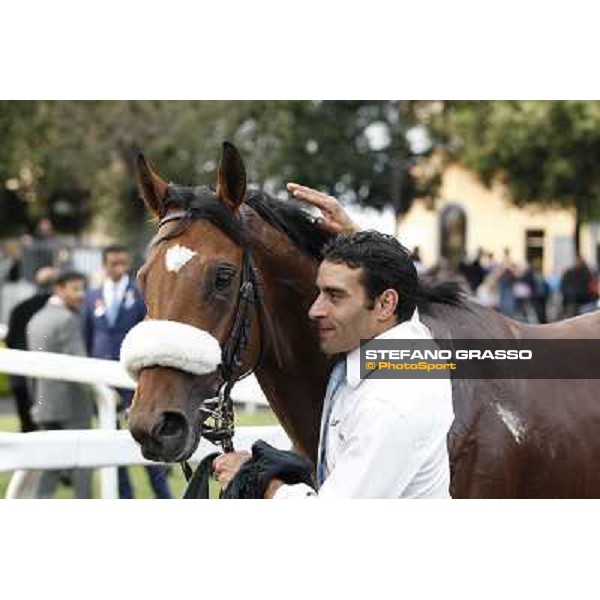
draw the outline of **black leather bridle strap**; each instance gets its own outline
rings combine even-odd
[[[251,326],[251,309],[259,305],[256,288],[257,284],[249,248],[245,247],[243,252],[241,279],[235,319],[227,342],[223,351],[222,369],[225,381],[233,378],[235,370],[243,365],[242,357],[250,340]]]

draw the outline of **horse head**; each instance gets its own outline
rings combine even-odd
[[[136,167],[139,189],[148,208],[158,221],[158,230],[150,245],[148,256],[137,277],[147,308],[147,319],[130,331],[122,346],[122,360],[128,371],[139,381],[129,416],[131,433],[140,444],[145,458],[169,462],[186,460],[197,447],[207,415],[206,401],[217,396],[225,381],[235,378],[257,363],[260,352],[260,326],[255,299],[256,287],[254,272],[245,242],[240,209],[246,194],[246,175],[243,161],[233,145],[224,143],[218,170],[216,190],[206,187],[186,187],[168,183],[156,173],[142,155],[138,155]]]

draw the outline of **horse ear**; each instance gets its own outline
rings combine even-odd
[[[216,193],[219,198],[235,211],[242,203],[244,199],[246,190],[246,172],[243,160],[234,145],[228,142],[223,142],[222,151],[218,169]]]
[[[168,184],[158,175],[153,170],[150,165],[142,154],[138,153],[136,157],[136,173],[140,192],[148,208],[157,218],[163,218],[165,211],[165,200],[167,196],[168,188]]]

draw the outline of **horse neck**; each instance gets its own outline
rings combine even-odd
[[[313,329],[309,325],[308,310],[314,298],[315,281],[318,264],[299,250],[282,234],[269,228],[269,232],[264,231],[257,235],[252,244],[254,261],[259,274],[264,312],[272,327],[263,327],[263,335],[273,338],[265,341],[265,352],[262,363],[255,373],[272,409],[298,450],[315,461],[317,452],[322,406],[330,364],[321,352]]]

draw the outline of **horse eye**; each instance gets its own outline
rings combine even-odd
[[[215,289],[219,292],[223,292],[227,290],[230,286],[233,280],[235,273],[233,269],[226,267],[222,267],[217,270],[215,277]]]

